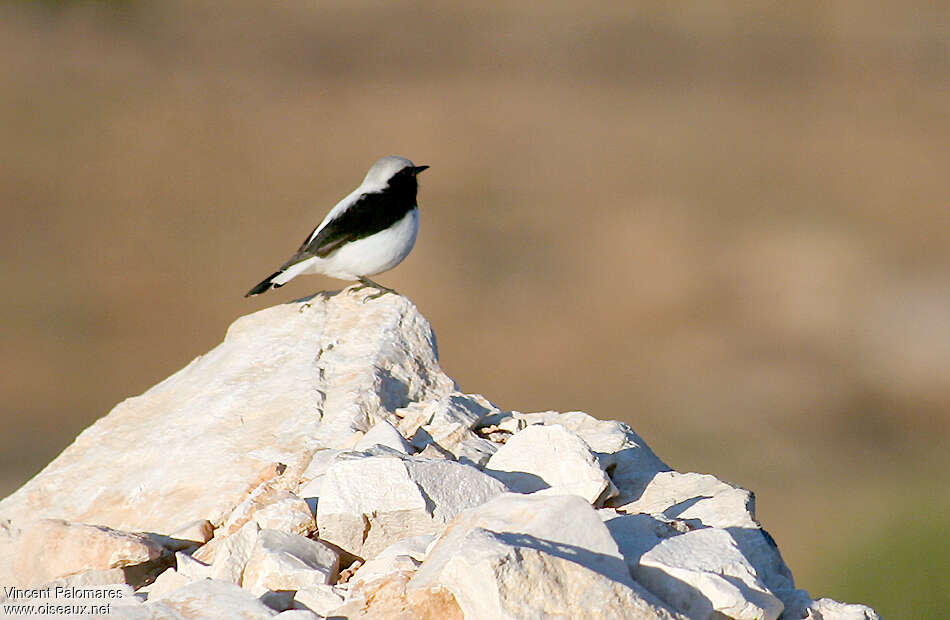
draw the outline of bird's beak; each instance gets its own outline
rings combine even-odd
[[[415,166],[413,169],[414,174],[417,175],[425,170],[429,168],[429,166],[427,165],[423,165],[421,166]]]

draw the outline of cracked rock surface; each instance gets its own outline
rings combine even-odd
[[[125,400],[91,426],[40,473],[0,503],[0,583],[18,588],[111,588],[116,600],[108,617],[127,618],[521,618],[577,617],[604,618],[877,619],[871,608],[819,599],[798,588],[775,543],[756,520],[752,493],[708,475],[675,471],[660,460],[628,424],[596,419],[584,413],[502,411],[482,395],[465,393],[439,368],[435,337],[427,321],[407,298],[390,294],[365,303],[362,295],[347,290],[269,308],[236,320],[221,344],[139,396]],[[21,603],[24,592],[4,591],[0,598]]]

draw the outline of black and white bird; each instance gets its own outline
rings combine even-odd
[[[249,297],[283,285],[298,275],[313,273],[344,280],[356,280],[360,282],[359,288],[371,287],[380,291],[367,299],[395,291],[374,282],[369,277],[394,268],[409,254],[416,240],[419,224],[419,212],[417,204],[417,175],[430,166],[415,166],[408,158],[387,155],[373,164],[360,185],[331,209],[324,219],[304,241],[296,253],[276,272],[251,289],[245,296]]]

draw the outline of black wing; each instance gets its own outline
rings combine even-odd
[[[314,256],[325,258],[348,242],[368,237],[387,229],[399,221],[416,206],[416,195],[418,186],[416,178],[417,168],[407,167],[394,175],[390,180],[388,186],[381,191],[366,193],[359,196],[354,203],[327,223],[312,239],[308,236],[295,255],[282,266],[283,269]]]

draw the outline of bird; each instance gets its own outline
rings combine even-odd
[[[282,286],[300,274],[322,274],[336,279],[358,281],[359,285],[353,289],[374,288],[378,293],[368,296],[364,301],[397,291],[374,282],[368,277],[390,270],[403,261],[413,248],[419,228],[419,211],[417,201],[418,175],[430,167],[426,165],[417,166],[405,157],[390,155],[380,159],[371,166],[359,186],[335,205],[316,228],[307,236],[295,254],[276,271],[247,292],[245,297],[251,297]]]

